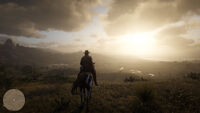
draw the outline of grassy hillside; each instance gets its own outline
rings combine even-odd
[[[89,112],[92,113],[158,113],[199,113],[200,111],[199,105],[200,101],[200,89],[199,91],[200,81],[197,79],[193,79],[189,77],[179,76],[178,75],[175,77],[167,76],[163,79],[158,77],[153,79],[143,80],[139,80],[131,82],[124,82],[124,75],[129,76],[128,74],[124,73],[114,73],[110,74],[102,73],[98,75],[99,79],[99,87],[93,87],[92,98],[89,104]],[[26,102],[24,108],[17,113],[76,113],[80,112],[79,106],[80,102],[80,98],[79,95],[72,96],[70,92],[72,83],[75,79],[76,75],[76,71],[69,70],[57,69],[38,68],[33,72],[22,72],[13,68],[1,68],[1,80],[0,97],[2,101],[3,94],[9,89],[14,88],[20,89],[24,94],[26,98]],[[10,113],[3,107],[1,107],[0,110],[1,113]]]

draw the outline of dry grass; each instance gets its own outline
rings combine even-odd
[[[146,81],[123,82],[125,76],[116,73],[112,75],[106,75],[109,77],[99,79],[99,86],[97,87],[94,86],[92,90],[92,98],[89,104],[89,112],[92,113],[173,113],[200,113],[199,102],[200,104],[200,92],[199,88],[200,84],[199,80],[192,79],[182,76],[162,78],[163,79],[154,79]],[[75,76],[70,76],[67,74],[57,75],[53,75],[49,76],[46,72],[39,71],[34,73],[38,76],[24,75],[20,75],[20,71],[16,76],[7,76],[4,71],[3,73],[5,76],[1,77],[0,84],[1,85],[0,92],[0,99],[2,100],[3,95],[8,89],[12,88],[16,88],[21,90],[24,94],[26,98],[26,102],[24,108],[16,113],[76,113],[80,112],[79,109],[80,99],[79,95],[71,96],[71,86]],[[10,112],[3,107],[2,101],[1,101],[0,113],[8,113]],[[116,81],[111,79],[117,75]]]
[[[200,83],[196,81],[185,79],[181,79],[174,81],[169,80],[163,81],[140,81],[131,83],[115,82],[99,82],[99,87],[93,87],[92,98],[89,104],[89,112],[94,113],[132,113],[130,112],[137,113],[142,113],[146,112],[153,113],[172,113],[170,112],[179,113],[199,113],[200,111],[199,107],[200,99],[200,93],[199,89]],[[72,96],[70,93],[71,83],[54,83],[52,84],[36,82],[29,82],[31,83],[18,84],[17,86],[13,86],[13,88],[17,88],[24,92],[26,99],[26,103],[23,109],[17,113],[57,113],[55,112],[63,113],[70,112],[74,113],[79,112],[78,108],[80,101],[79,95]],[[1,108],[1,113],[9,113],[5,108]],[[1,91],[1,99],[3,93]]]

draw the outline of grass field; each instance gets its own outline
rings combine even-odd
[[[155,113],[200,113],[200,92],[199,88],[200,84],[199,80],[194,80],[190,78],[178,77],[177,78],[161,79],[155,79],[147,81],[123,82],[123,80],[119,81],[111,81],[99,80],[99,87],[93,86],[92,93],[92,97],[89,104],[89,112],[92,113]],[[76,77],[72,76],[70,77],[66,75],[61,77],[50,77],[47,80],[45,77],[28,80],[22,79],[11,81],[12,85],[6,89],[7,88],[1,88],[1,101],[3,96],[3,95],[7,89],[16,88],[21,90],[24,94],[26,98],[26,102],[24,108],[16,113],[76,113],[80,112],[79,106],[80,102],[80,95],[71,95],[70,91],[72,83]],[[1,106],[0,113],[10,113],[6,108],[2,107]]]

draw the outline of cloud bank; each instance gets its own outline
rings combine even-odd
[[[85,24],[91,20],[94,14],[95,13],[90,10],[90,8],[98,4],[100,2],[97,0],[1,0],[0,3],[0,34],[4,34],[16,36],[33,37],[39,38],[44,36],[42,35],[41,35],[39,31],[58,30],[60,30],[68,32],[75,31],[79,30],[85,26]]]
[[[105,18],[105,22],[106,24],[105,28],[106,32],[110,35],[116,35],[125,34],[131,32],[139,32],[148,31],[162,26],[166,24],[177,22],[183,18],[188,16],[200,14],[200,1],[198,0],[125,0],[127,1],[121,0],[113,0],[113,2],[109,5],[110,9],[107,14]]]

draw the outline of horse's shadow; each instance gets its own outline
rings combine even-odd
[[[84,105],[81,105],[76,108],[78,109],[76,109],[71,113],[82,113],[80,112],[85,111],[85,113],[88,113],[89,111],[89,109],[84,107]],[[84,109],[85,109],[85,110],[84,111]]]

